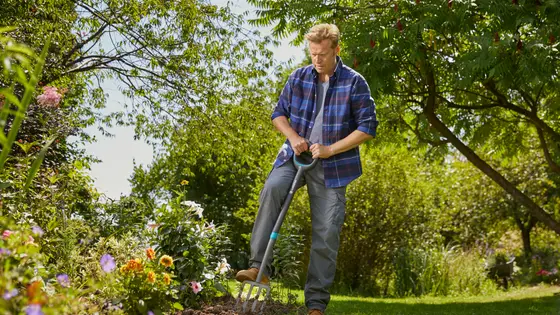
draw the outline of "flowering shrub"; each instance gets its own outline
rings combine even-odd
[[[231,268],[225,258],[225,250],[228,246],[228,241],[225,237],[224,227],[217,227],[211,222],[205,221],[203,208],[195,202],[182,200],[182,196],[180,196],[161,206],[156,212],[156,222],[150,225],[156,227],[152,237],[152,242],[160,245],[156,250],[160,253],[165,253],[173,257],[173,262],[179,284],[179,296],[181,303],[189,307],[197,307],[201,301],[213,298],[221,291],[226,291],[221,283]]]
[[[45,86],[44,88],[43,86],[43,92],[41,95],[37,96],[37,101],[38,105],[45,107],[52,107],[56,108],[59,107],[59,104],[62,99],[63,95],[66,91],[65,89],[59,92],[58,88],[49,86]]]
[[[122,284],[125,291],[124,297],[121,302],[125,313],[130,314],[146,314],[149,312],[164,312],[169,311],[174,308],[182,309],[179,303],[173,303],[177,298],[177,293],[173,271],[174,266],[172,257],[167,255],[163,255],[158,259],[155,252],[152,248],[148,248],[145,252],[145,256],[141,258],[134,258],[129,260],[119,268],[119,279]],[[106,263],[110,265],[111,261]]]
[[[29,315],[50,314],[76,314],[85,309],[96,307],[78,299],[81,292],[73,287],[67,274],[51,274],[44,264],[46,259],[40,252],[40,248],[35,239],[43,236],[43,230],[39,227],[14,229],[9,227],[4,218],[0,217],[0,227],[2,234],[0,241],[0,267],[3,271],[0,275],[0,314],[18,314],[22,311]]]

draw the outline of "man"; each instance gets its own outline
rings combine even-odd
[[[278,103],[272,115],[272,121],[275,127],[286,136],[287,140],[280,151],[260,196],[260,206],[252,231],[250,269],[241,271],[235,276],[238,281],[255,280],[271,233],[289,189],[297,171],[292,160],[293,154],[299,155],[308,150],[321,162],[305,173],[304,180],[307,185],[310,200],[312,228],[312,242],[305,291],[305,303],[311,315],[322,315],[330,299],[329,288],[334,280],[340,233],[344,219],[346,186],[362,174],[358,145],[375,136],[378,122],[376,118],[375,105],[366,82],[360,74],[344,65],[339,56],[339,29],[333,24],[321,24],[313,27],[306,36],[312,60],[312,65],[295,70],[290,76],[282,92]],[[265,274],[270,274],[270,266],[265,266]],[[262,282],[267,283],[269,277],[264,277]],[[309,148],[307,138],[312,144]]]

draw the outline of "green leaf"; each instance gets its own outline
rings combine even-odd
[[[177,302],[176,301],[173,305],[174,308],[180,310],[184,310],[183,306],[179,303]]]
[[[26,183],[24,190],[27,190],[31,184],[33,179],[36,175],[44,159],[45,155],[49,148],[56,138],[54,138],[47,142],[47,143],[41,150],[33,163],[28,175]]]

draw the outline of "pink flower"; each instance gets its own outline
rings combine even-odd
[[[29,236],[27,242],[26,240],[25,244],[34,244],[34,238],[31,236]]]
[[[58,107],[60,102],[62,98],[62,96],[58,91],[57,87],[46,86],[44,87],[43,88],[43,94],[39,95],[37,99],[38,104],[44,107]]]
[[[5,230],[2,235],[2,238],[5,240],[9,238],[9,236],[13,234],[14,232],[9,230]]]
[[[195,281],[191,281],[193,282],[190,282],[190,284],[194,293],[196,294],[200,292],[203,289],[200,283]]]
[[[540,270],[535,274],[538,276],[546,276],[550,275],[550,272],[546,270],[542,269]]]

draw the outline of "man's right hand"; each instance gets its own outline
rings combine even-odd
[[[290,143],[295,154],[299,156],[302,153],[308,150],[308,144],[304,137],[297,136],[290,139],[289,140]]]

